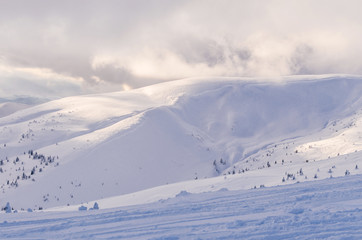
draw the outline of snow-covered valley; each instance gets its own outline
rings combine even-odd
[[[187,79],[159,84],[129,91],[71,97],[54,101],[17,111],[0,119],[0,203],[3,208],[8,201],[17,212],[43,210],[38,213],[20,213],[10,216],[1,226],[4,230],[4,236],[17,238],[9,221],[20,221],[29,226],[45,219],[60,216],[59,221],[68,221],[74,215],[75,225],[70,224],[60,231],[70,228],[75,237],[87,237],[78,231],[76,222],[95,217],[103,219],[108,224],[109,218],[116,218],[128,211],[154,211],[160,207],[160,211],[177,208],[175,219],[181,218],[174,226],[179,227],[188,219],[201,222],[189,208],[183,216],[182,209],[189,201],[202,205],[205,224],[224,222],[231,235],[221,234],[219,238],[237,236],[246,225],[251,232],[250,224],[245,222],[236,228],[230,228],[226,220],[236,203],[225,209],[221,218],[205,212],[220,204],[219,199],[242,199],[250,210],[246,216],[262,214],[266,208],[256,213],[258,207],[247,205],[254,201],[272,206],[274,213],[289,214],[288,210],[282,210],[262,198],[269,198],[274,202],[282,195],[288,195],[285,201],[292,201],[293,193],[312,187],[316,196],[319,190],[327,191],[327,186],[340,186],[357,201],[362,191],[353,194],[354,185],[349,188],[348,181],[359,182],[362,171],[362,78],[358,76],[325,76],[286,77],[282,79],[202,78]],[[95,202],[104,210],[100,213],[75,213],[79,206],[92,207]],[[303,212],[289,215],[309,218],[311,206],[303,206]],[[335,208],[337,212],[343,210],[344,204],[350,200],[339,197],[333,205],[342,200],[342,205]],[[160,224],[171,216],[159,213],[162,217],[153,227]],[[180,230],[175,236],[196,238],[197,234],[187,236]],[[133,237],[120,230],[113,236]],[[200,230],[212,233],[210,229],[200,224]],[[154,237],[167,236],[156,230]],[[298,203],[282,202],[291,208]],[[262,194],[253,200],[248,195]],[[287,224],[286,220],[279,223],[281,228]],[[121,217],[125,221],[134,221],[132,216],[128,219]],[[360,220],[359,211],[352,211]],[[143,238],[137,232],[134,238]],[[40,230],[34,230],[35,238]],[[320,217],[329,217],[329,212]],[[324,200],[316,197],[315,202]]]

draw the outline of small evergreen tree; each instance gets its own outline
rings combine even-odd
[[[11,213],[12,211],[12,209],[9,202],[8,201],[5,207],[4,210],[6,213]]]
[[[80,211],[86,211],[87,209],[88,208],[82,205],[77,209]]]
[[[99,208],[99,206],[97,202],[95,202],[93,208],[93,209],[98,210]]]

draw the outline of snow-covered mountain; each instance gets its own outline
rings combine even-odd
[[[97,200],[106,208],[154,201],[174,196],[181,191],[200,192],[217,190],[222,188],[243,189],[284,184],[360,173],[362,142],[360,138],[362,127],[362,78],[358,76],[302,76],[277,79],[203,78],[187,79],[155,85],[130,91],[65,98],[22,110],[0,119],[0,182],[1,206],[10,201],[15,209],[29,208],[37,209],[79,204]]]
[[[3,102],[5,103],[0,103],[0,117],[4,117],[13,113],[20,110],[30,107],[30,105],[21,103],[9,102]]]

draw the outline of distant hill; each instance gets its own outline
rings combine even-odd
[[[30,107],[30,105],[21,103],[10,102],[6,102],[4,103],[0,103],[0,118],[11,114],[19,110],[21,110]]]

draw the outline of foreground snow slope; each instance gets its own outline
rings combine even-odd
[[[188,180],[215,177],[219,175],[236,173],[243,189],[262,185],[269,186],[313,179],[316,173],[317,179],[329,177],[332,171],[334,176],[344,175],[347,169],[352,175],[360,170],[354,166],[359,164],[362,143],[359,136],[362,129],[361,101],[362,82],[360,77],[348,76],[324,76],[320,77],[292,77],[283,79],[279,82],[231,78],[203,79],[187,79],[124,92],[66,98],[33,107],[0,119],[0,160],[3,160],[0,174],[1,206],[9,200],[16,209],[72,205],[129,193],[159,186]],[[214,183],[205,182],[196,192],[211,188]],[[245,181],[250,175],[254,175],[255,182]],[[214,181],[225,181],[221,176]],[[307,174],[300,174],[301,167]]]
[[[220,191],[211,193],[195,194],[184,193],[175,198],[151,204],[107,210],[102,210],[82,212],[42,212],[32,213],[2,214],[0,224],[0,239],[7,239],[362,239],[362,202],[362,175],[355,175],[318,181],[302,183],[276,187],[248,190],[230,191]]]

